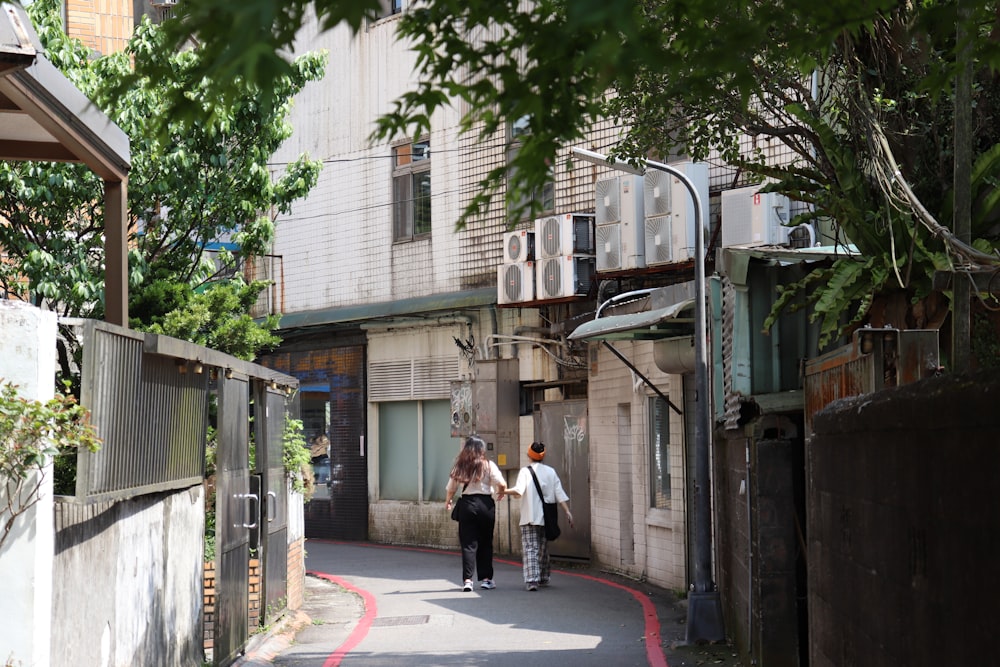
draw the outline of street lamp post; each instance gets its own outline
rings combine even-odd
[[[710,475],[709,458],[712,422],[708,381],[708,356],[704,243],[701,199],[692,181],[681,171],[669,165],[645,159],[637,160],[638,168],[626,162],[611,159],[607,156],[581,148],[573,148],[572,154],[588,162],[617,170],[640,175],[650,168],[666,172],[680,180],[693,200],[695,224],[695,371],[696,410],[694,435],[695,443],[695,511],[694,584],[688,598],[688,613],[686,629],[686,640],[689,644],[701,641],[720,641],[725,639],[720,597],[711,575],[711,532]]]

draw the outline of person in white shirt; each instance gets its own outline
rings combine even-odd
[[[473,591],[473,576],[478,573],[481,589],[494,589],[493,538],[495,523],[495,502],[492,495],[495,490],[499,501],[503,498],[506,486],[505,480],[497,465],[486,457],[487,445],[479,436],[474,435],[467,438],[452,467],[446,489],[446,508],[450,513],[455,493],[462,486],[458,509],[459,539],[462,555],[463,590],[469,592]]]
[[[544,525],[543,500],[539,498],[531,472],[535,472],[545,500],[558,503],[564,511],[569,525],[573,527],[573,517],[568,504],[569,499],[555,470],[542,462],[545,455],[545,445],[540,442],[533,442],[526,453],[533,462],[520,470],[515,485],[507,489],[506,493],[521,498],[520,526],[523,557],[523,575],[527,591],[537,591],[540,586],[548,586],[551,566]]]

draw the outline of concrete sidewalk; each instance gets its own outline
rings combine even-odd
[[[724,665],[739,667],[741,663],[727,645],[683,646],[687,607],[669,591],[574,564],[556,563],[550,586],[534,593],[523,590],[520,561],[495,558],[496,590],[461,591],[460,555],[456,552],[379,545],[311,540],[307,544],[306,600],[303,609],[288,614],[268,632],[256,635],[248,645],[246,656],[234,664],[244,667],[312,667],[399,665],[516,665],[520,667],[571,665],[575,667]]]

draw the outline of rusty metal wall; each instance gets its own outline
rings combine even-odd
[[[851,343],[807,362],[805,370],[805,422],[807,435],[812,433],[812,419],[816,413],[836,399],[865,394],[910,383],[935,375],[940,371],[938,334],[937,330],[907,330],[864,328],[856,331]]]

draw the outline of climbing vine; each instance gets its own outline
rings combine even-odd
[[[306,503],[310,500],[314,491],[313,479],[309,452],[303,433],[303,422],[298,419],[294,419],[286,415],[285,426],[283,434],[283,464],[286,474],[291,482],[292,490],[303,494]]]

